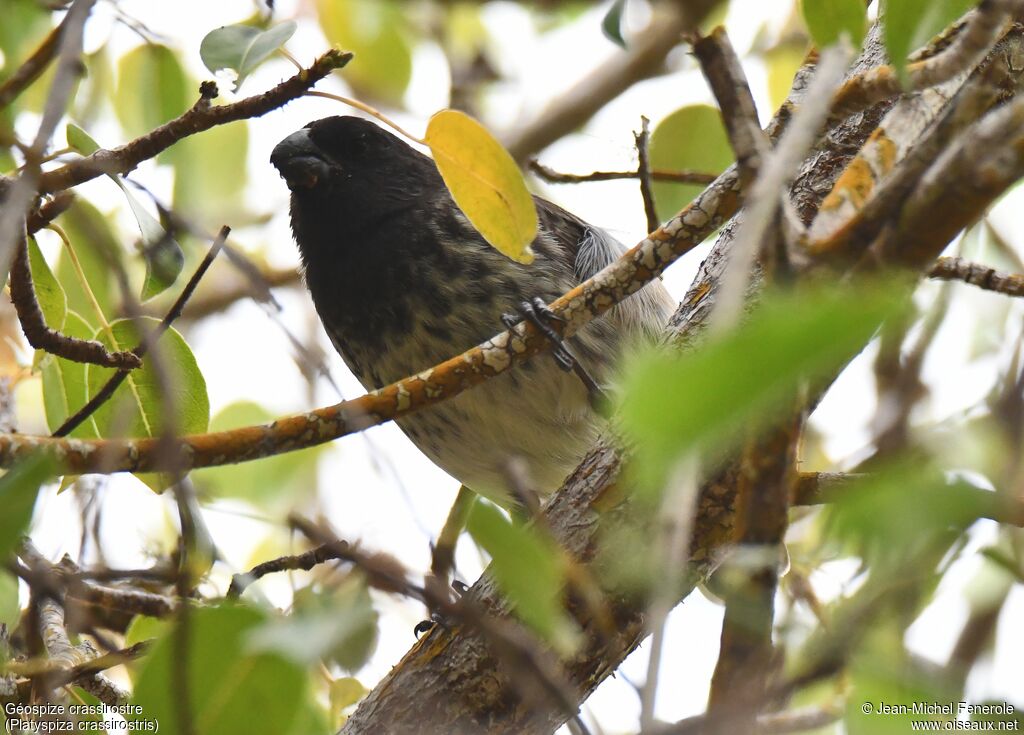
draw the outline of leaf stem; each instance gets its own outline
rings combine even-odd
[[[289,52],[284,48],[282,47],[278,49],[278,52],[294,65],[298,70],[299,72],[303,72],[304,68],[300,62]]]
[[[96,297],[89,284],[76,252],[65,231],[58,225],[51,222],[46,227],[59,236],[71,261],[78,280],[95,313],[100,325],[110,338],[112,343],[117,344],[110,326]]]
[[[386,124],[405,137],[417,143],[424,145],[428,145],[426,141],[408,132],[396,123],[374,108],[357,100],[334,94],[315,90],[306,91],[304,96],[312,96],[321,97],[337,101],[366,113]]]

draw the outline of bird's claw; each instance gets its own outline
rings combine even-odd
[[[414,634],[417,639],[419,638],[421,634],[428,632],[433,629],[435,625],[439,625],[447,630],[448,626],[443,616],[438,613],[433,613],[429,619],[418,622],[414,628]]]
[[[511,329],[523,320],[528,321],[538,329],[553,346],[552,355],[559,367],[566,372],[575,372],[586,388],[591,405],[599,414],[606,415],[608,402],[603,390],[571,353],[560,335],[548,323],[554,321],[565,323],[565,319],[550,309],[541,297],[534,297],[528,301],[521,302],[518,306],[518,314],[503,314],[501,319],[506,328]]]
[[[540,297],[534,297],[530,300],[521,302],[517,307],[518,313],[514,314],[507,313],[502,315],[501,320],[507,329],[511,329],[524,320],[534,325],[553,346],[552,355],[561,369],[568,372],[573,370],[577,362],[565,345],[560,335],[548,323],[553,321],[564,322],[564,318],[552,311]]]
[[[448,622],[444,615],[438,612],[433,612],[429,619],[420,621],[414,628],[414,634],[418,639],[422,633],[429,632],[435,625],[439,625],[448,630],[449,628]],[[469,587],[465,583],[458,580],[452,580],[450,584],[452,589],[459,598],[469,591]]]

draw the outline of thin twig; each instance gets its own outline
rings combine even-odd
[[[143,339],[131,352],[141,359],[146,353],[149,345],[165,333],[179,316],[204,275],[211,265],[222,247],[230,231],[230,227],[224,226],[221,230],[204,259],[199,265],[175,302],[161,321],[147,339]],[[129,371],[121,369],[114,374],[87,403],[53,432],[52,437],[64,437],[71,433],[109,399],[128,375]]]
[[[0,109],[5,107],[42,75],[57,53],[61,36],[71,14],[66,14],[59,25],[53,28],[32,54],[5,80],[0,85]]]
[[[747,181],[754,181],[761,164],[761,158],[767,150],[767,141],[759,123],[757,109],[740,61],[731,44],[724,28],[719,25],[709,35],[698,39],[693,48],[696,57],[700,63],[702,71],[716,99],[742,177]]]
[[[22,678],[47,677],[51,686],[58,687],[73,683],[84,677],[90,677],[109,669],[137,659],[149,651],[152,646],[152,640],[147,640],[68,666],[60,660],[32,661],[9,661],[0,667],[0,671]]]
[[[39,180],[39,189],[43,194],[69,188],[105,174],[124,174],[132,170],[141,162],[152,158],[184,138],[227,123],[261,116],[301,96],[314,85],[335,70],[344,67],[353,56],[350,52],[330,50],[318,58],[311,66],[267,91],[230,104],[212,106],[209,101],[217,94],[215,85],[209,82],[202,84],[200,100],[187,112],[142,136],[111,150],[101,149],[85,157],[43,174]]]
[[[536,159],[532,159],[527,163],[530,170],[548,183],[561,183],[570,184],[639,178],[639,171],[596,171],[586,174],[574,174],[557,171],[541,163]],[[690,170],[681,170],[675,171],[660,169],[654,169],[649,172],[653,180],[677,183],[705,185],[712,183],[717,177],[715,174]]]
[[[257,270],[255,279],[250,275],[250,271],[239,269],[245,281],[238,283],[218,284],[217,288],[203,288],[188,304],[182,314],[184,320],[198,320],[224,311],[239,301],[249,298],[276,308],[270,301],[274,296],[267,296],[272,288],[282,288],[301,284],[301,273],[295,268],[282,268],[263,271]],[[229,258],[227,248],[224,255]]]
[[[972,262],[959,257],[940,257],[928,271],[928,276],[935,279],[951,281],[962,281],[985,290],[1016,297],[1024,297],[1024,275],[1000,272],[988,266]]]
[[[641,116],[641,131],[635,134],[635,144],[638,156],[638,163],[637,176],[639,180],[641,194],[643,201],[647,227],[647,232],[653,232],[658,229],[659,221],[656,210],[649,156],[649,119],[645,116]]]
[[[555,97],[553,102],[534,119],[516,127],[514,133],[503,142],[516,161],[522,161],[569,133],[578,129],[609,101],[616,98],[633,85],[662,71],[665,58],[680,42],[682,33],[696,26],[716,4],[716,0],[691,0],[685,3],[656,3],[652,8],[651,22],[636,37],[636,43],[632,44],[627,52],[616,54],[600,65],[586,78],[575,83],[570,90]]]
[[[446,594],[438,594],[428,586],[418,586],[409,581],[409,575],[396,559],[385,555],[368,553],[335,538],[315,524],[296,514],[290,514],[289,524],[315,543],[332,547],[338,558],[351,563],[366,575],[367,583],[383,591],[395,593],[418,600],[431,609],[437,611],[450,623],[459,622],[481,633],[492,645],[495,653],[505,664],[523,669],[523,677],[515,678],[528,694],[530,685],[540,684],[545,697],[554,700],[568,718],[576,714],[574,698],[557,663],[546,649],[520,626],[509,619],[497,617],[466,594],[453,603]]]
[[[230,600],[239,598],[251,584],[269,574],[297,570],[309,571],[314,567],[327,561],[343,559],[339,554],[339,548],[347,549],[347,545],[343,541],[330,544],[323,544],[302,554],[285,556],[257,564],[247,572],[233,575],[226,597]]]
[[[141,357],[129,351],[110,351],[101,342],[71,337],[47,326],[42,310],[38,301],[31,273],[27,240],[22,240],[15,253],[10,272],[10,295],[25,337],[32,347],[71,361],[118,368],[126,373],[141,366]]]
[[[469,515],[477,496],[472,490],[462,485],[459,490],[437,539],[432,548],[430,571],[427,584],[434,583],[447,594],[449,587],[449,578],[455,567],[455,551],[459,537],[464,529]]]
[[[699,463],[696,457],[688,455],[681,458],[668,480],[664,497],[659,509],[659,536],[652,544],[652,568],[658,571],[657,577],[662,581],[654,590],[647,612],[646,628],[651,634],[650,650],[645,681],[640,691],[641,707],[641,729],[647,729],[655,723],[655,701],[658,693],[668,616],[678,600],[680,591],[684,586],[676,572],[679,563],[686,558],[686,551],[689,547],[696,515],[698,497],[700,492]]]
[[[63,118],[77,78],[82,74],[81,55],[85,24],[96,0],[74,0],[63,23],[63,31],[60,35],[60,49],[57,65],[33,143],[24,151],[25,161],[20,174],[10,187],[0,211],[0,273],[6,272],[19,242],[24,235],[26,218],[42,178],[41,165],[48,145],[59,122]]]
[[[858,484],[867,480],[871,474],[857,473],[804,472],[800,474],[793,490],[791,506],[812,506],[829,504],[841,501],[844,496],[857,488]],[[978,509],[979,516],[1004,524],[1020,527],[1024,527],[1024,500],[1007,495],[992,493],[964,483],[955,483],[947,487],[940,487],[934,490],[936,503],[942,492],[954,489],[962,497],[968,495],[974,496],[970,504]]]
[[[841,710],[813,707],[760,715],[757,719],[757,726],[752,735],[783,735],[821,729],[839,720],[842,715]],[[674,724],[654,727],[649,733],[645,731],[642,735],[703,735],[708,719],[706,715],[698,715],[675,723]]]
[[[710,330],[720,331],[734,325],[741,315],[752,268],[776,219],[780,193],[788,190],[788,185],[807,152],[817,139],[828,110],[828,100],[847,67],[849,52],[844,46],[835,46],[823,51],[804,101],[794,114],[773,151],[767,156],[751,189],[743,220],[738,229],[729,258],[729,265],[723,276],[718,299],[710,318]]]
[[[40,230],[46,227],[55,219],[62,214],[73,204],[75,197],[74,193],[70,191],[63,191],[58,193],[29,215],[26,222],[27,233],[30,237]]]

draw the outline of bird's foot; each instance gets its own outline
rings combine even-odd
[[[553,346],[552,355],[559,367],[566,372],[574,372],[587,389],[589,399],[593,408],[603,414],[607,405],[606,394],[589,373],[572,354],[560,335],[550,326],[550,322],[565,322],[564,318],[552,311],[540,297],[534,297],[528,301],[521,302],[517,308],[518,314],[502,314],[501,321],[510,330],[521,321],[527,321],[537,328]]]
[[[441,625],[445,630],[450,630],[448,619],[442,613],[434,612],[429,619],[423,620],[416,624],[414,628],[414,634],[418,639],[422,633],[429,632],[436,625]],[[454,579],[451,583],[451,588],[455,593],[457,598],[461,598],[470,589],[465,583]]]
[[[423,620],[417,623],[414,628],[414,635],[417,639],[424,633],[428,632],[433,629],[435,625],[439,625],[447,629],[448,627],[446,620],[440,613],[433,613],[429,619]]]
[[[564,343],[560,335],[550,326],[550,322],[564,322],[564,319],[551,310],[541,298],[535,296],[529,301],[523,301],[517,307],[517,313],[507,313],[502,315],[501,320],[506,328],[511,329],[522,321],[527,321],[537,328],[553,346],[552,355],[560,368],[567,372],[572,370],[577,362]]]

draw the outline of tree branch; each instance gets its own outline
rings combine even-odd
[[[966,25],[959,30],[952,44],[931,57],[909,64],[906,69],[907,88],[903,84],[894,66],[880,66],[850,78],[834,96],[829,122],[834,123],[879,102],[905,93],[939,85],[974,67],[985,57],[991,46],[1005,29],[1013,13],[1019,14],[1023,8],[1018,0],[984,0],[967,16]]]
[[[299,97],[332,72],[343,67],[353,58],[353,54],[332,49],[319,57],[311,66],[267,91],[230,104],[214,106],[211,101],[216,95],[216,86],[208,82],[201,86],[201,97],[193,107],[182,115],[138,138],[111,150],[101,149],[88,156],[41,175],[38,186],[41,193],[50,193],[75,186],[105,174],[126,174],[142,162],[154,157],[182,139],[220,125],[239,120],[259,117]]]
[[[934,279],[952,281],[961,281],[976,286],[981,289],[1016,297],[1024,297],[1024,275],[1000,272],[990,267],[976,263],[957,257],[940,257],[928,271],[928,276]]]
[[[70,15],[66,14],[60,23],[50,31],[46,37],[36,49],[9,77],[0,84],[0,108],[4,108],[35,81],[39,78],[52,61],[59,49],[61,36]]]
[[[557,97],[555,101],[534,120],[520,126],[504,141],[507,149],[517,161],[523,161],[584,124],[599,110],[634,84],[658,73],[661,69],[667,54],[680,43],[682,33],[696,26],[718,2],[718,0],[692,0],[684,3],[675,2],[655,3],[651,23],[638,34],[634,45],[626,52],[617,54],[593,71],[590,76],[574,85],[571,90]]]
[[[575,174],[560,172],[542,164],[536,159],[531,159],[528,163],[528,168],[546,182],[571,184],[640,178],[639,171],[596,171],[586,174]],[[711,183],[717,178],[715,174],[690,170],[671,171],[660,169],[652,169],[650,173],[652,180],[706,185]]]
[[[31,273],[27,241],[22,239],[16,249],[10,272],[10,296],[25,336],[31,347],[76,362],[89,363],[122,369],[126,374],[142,364],[139,356],[129,351],[109,351],[101,342],[70,337],[48,327],[37,297]]]

